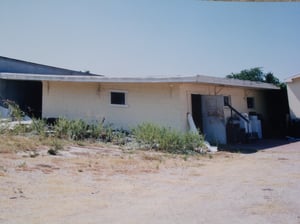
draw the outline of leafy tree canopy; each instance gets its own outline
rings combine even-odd
[[[254,67],[256,68],[247,69],[243,70],[238,73],[231,73],[231,74],[226,76],[226,78],[237,79],[242,80],[246,80],[263,82],[270,83],[282,88],[283,86],[284,88],[285,84],[280,82],[278,78],[273,75],[273,73],[269,72],[270,73],[265,73],[263,72],[261,67]]]

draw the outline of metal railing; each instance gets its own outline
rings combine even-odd
[[[233,111],[241,118],[249,124],[250,121],[238,111],[228,103],[225,102],[225,106],[228,106],[230,108],[231,112],[231,118],[232,116],[232,111]]]

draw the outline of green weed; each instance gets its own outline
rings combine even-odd
[[[145,123],[140,125],[133,129],[133,133],[136,139],[141,145],[142,148],[151,149],[155,149],[159,151],[164,151],[174,153],[188,153],[200,147],[202,147],[204,142],[203,137],[193,133],[187,132],[189,133],[183,133],[176,130],[149,123]]]

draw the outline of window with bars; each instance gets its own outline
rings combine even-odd
[[[110,104],[113,105],[126,105],[126,92],[120,91],[111,91],[110,94]]]

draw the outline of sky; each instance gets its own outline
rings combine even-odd
[[[190,0],[28,0],[24,1],[16,0],[0,0],[0,55],[7,57],[76,70],[85,71],[107,76],[137,76],[141,77],[161,75],[176,76],[205,75],[223,77],[229,74],[256,67],[261,67],[265,73],[271,72],[282,81],[289,76],[300,73],[300,2],[225,2]]]

